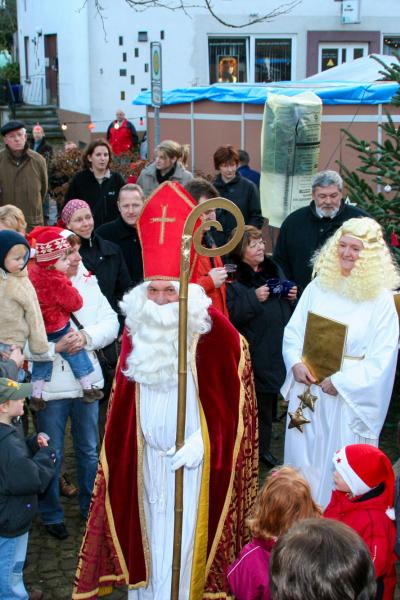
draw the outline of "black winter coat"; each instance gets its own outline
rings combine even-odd
[[[280,269],[270,258],[266,257],[264,261],[260,266],[260,270],[256,272],[246,263],[242,262],[238,264],[237,278],[235,282],[226,285],[227,293],[227,304],[231,322],[248,341],[254,373],[256,393],[278,393],[285,379],[286,372],[282,354],[282,343],[284,329],[291,316],[292,310],[290,300],[269,297],[265,302],[258,301],[255,291],[258,287],[265,285],[266,279],[279,277],[283,281],[284,276]]]
[[[35,150],[34,145],[34,140],[31,141],[30,146],[32,150],[36,151],[37,152],[44,157],[47,163],[52,159],[53,155],[53,150],[52,146],[45,141],[45,137],[44,139],[43,137],[39,145],[36,150]]]
[[[95,232],[90,239],[81,238],[81,243],[80,252],[84,266],[96,276],[101,291],[107,299],[114,310],[119,313],[118,303],[122,296],[132,285],[131,279],[120,248],[111,242],[100,238]]]
[[[16,426],[0,423],[0,537],[14,537],[22,535],[27,532],[38,509],[38,500],[37,495],[44,493],[54,475],[55,467],[55,452],[50,446],[41,449],[37,444],[36,435],[25,440],[21,436]]]
[[[95,231],[98,236],[115,244],[121,249],[131,280],[133,286],[143,281],[143,266],[141,245],[136,227],[129,225],[120,216],[112,222],[103,224]]]
[[[224,182],[220,174],[215,179],[213,182],[221,197],[230,200],[240,208],[246,225],[252,225],[261,230],[263,223],[263,218],[261,213],[261,209],[259,193],[255,184],[237,173],[234,179],[227,183]],[[236,225],[235,218],[229,213],[224,210],[220,209],[217,212],[217,219],[221,224],[223,228],[223,236],[218,232],[212,232],[218,245],[227,241],[232,230]]]
[[[96,228],[104,223],[111,221],[117,218],[119,214],[117,203],[118,196],[120,188],[126,184],[123,178],[119,173],[111,171],[109,179],[106,177],[100,185],[91,170],[86,169],[77,173],[72,179],[65,196],[64,206],[70,199],[81,199],[86,201],[89,205],[93,215]]]
[[[314,200],[310,205],[299,209],[290,214],[282,223],[274,252],[274,259],[284,271],[288,279],[295,281],[301,293],[311,280],[312,272],[311,260],[314,254],[325,242],[328,238],[332,236],[341,225],[350,218],[366,216],[366,213],[359,208],[342,203],[339,211],[334,218],[326,217],[320,218],[316,213]]]

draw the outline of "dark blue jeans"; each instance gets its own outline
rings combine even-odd
[[[60,352],[60,354],[69,365],[76,379],[79,379],[92,373],[94,369],[88,354],[85,349],[83,349],[73,354],[70,354],[66,352]],[[32,372],[32,381],[36,381],[43,380],[47,382],[51,380],[53,365],[52,361],[33,361]],[[59,341],[70,329],[70,323],[68,323],[62,330],[52,333],[47,334],[48,341],[55,342]]]
[[[54,447],[57,459],[56,464],[56,472],[45,494],[40,498],[39,505],[40,512],[44,523],[49,524],[61,523],[64,519],[64,513],[60,501],[59,478],[63,456],[65,431],[68,417],[71,421],[71,432],[75,454],[79,491],[78,499],[81,513],[86,519],[88,511],[98,463],[98,401],[91,403],[85,403],[81,397],[72,399],[52,400],[46,402],[46,409],[37,413],[37,423],[38,431],[47,433],[50,438],[50,444]]]

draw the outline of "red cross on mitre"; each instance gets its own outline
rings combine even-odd
[[[341,463],[342,461],[342,460],[339,456],[336,460],[337,463]]]
[[[137,223],[137,227],[142,247],[144,276],[145,280],[161,279],[168,280],[179,280],[182,236],[185,223],[188,216],[196,205],[189,193],[179,184],[179,183],[167,181],[159,186],[148,199]],[[191,262],[193,267],[195,260],[195,254],[192,245]],[[199,220],[195,227],[199,227]]]

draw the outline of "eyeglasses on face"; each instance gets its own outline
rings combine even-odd
[[[265,244],[264,240],[260,239],[258,240],[254,240],[249,244],[249,248],[252,249],[254,249],[258,247],[259,246],[265,246]]]

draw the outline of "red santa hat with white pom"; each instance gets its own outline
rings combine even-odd
[[[389,518],[395,520],[394,507],[394,500],[395,478],[392,465],[388,457],[379,449],[373,446],[366,444],[353,444],[344,447],[333,455],[333,462],[336,469],[349,487],[354,496],[359,496],[365,494],[384,482],[385,488],[383,492],[386,499],[387,507],[386,513]]]

